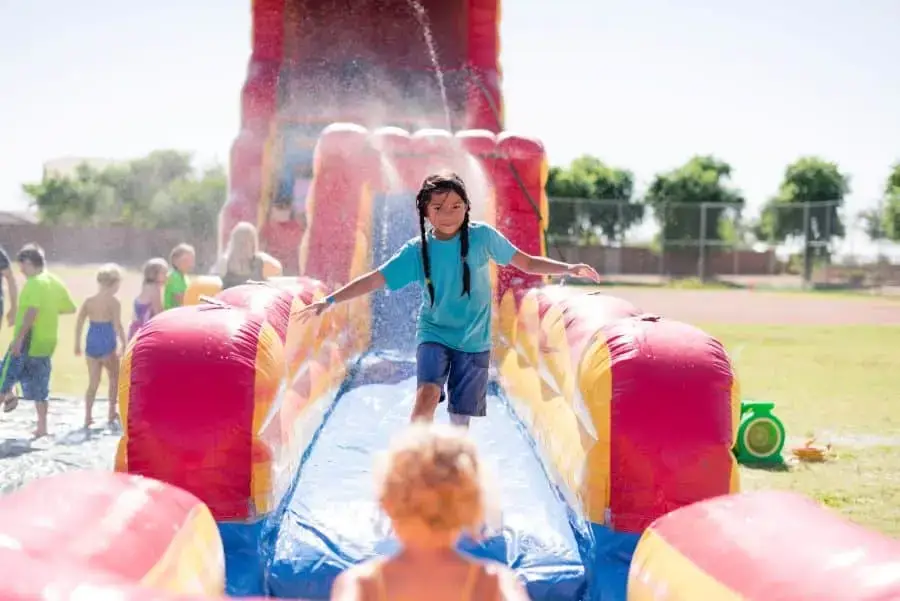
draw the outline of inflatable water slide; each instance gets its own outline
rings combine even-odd
[[[497,60],[498,1],[384,2],[376,16],[360,1],[340,19],[313,1],[254,0],[253,55],[244,92],[244,125],[233,152],[231,200],[221,216],[224,236],[235,220],[265,218],[265,205],[278,188],[290,189],[297,162],[308,161],[307,227],[298,250],[303,275],[220,290],[212,279],[194,278],[190,305],[155,316],[131,341],[122,361],[118,401],[123,427],[113,472],[74,472],[39,480],[0,501],[0,600],[119,599],[129,601],[222,599],[227,596],[324,600],[339,572],[363,560],[392,553],[398,547],[375,500],[372,471],[376,456],[408,421],[414,390],[414,317],[422,296],[416,288],[377,294],[333,307],[315,320],[297,320],[301,308],[386,260],[399,245],[420,233],[413,198],[424,176],[437,169],[457,170],[469,185],[473,217],[492,224],[528,253],[545,253],[547,159],[540,141],[503,131]],[[900,598],[900,542],[866,530],[795,494],[771,492],[741,493],[733,451],[741,392],[723,345],[696,327],[650,313],[624,300],[547,282],[506,268],[495,271],[493,372],[487,417],[476,420],[470,432],[494,475],[501,512],[487,539],[459,541],[460,552],[504,563],[516,571],[534,601],[883,600]],[[344,85],[359,85],[360,72],[374,72],[413,107],[404,112],[401,101],[334,108],[329,102]],[[437,101],[416,90],[437,74],[391,35],[420,33],[424,22],[448,72]],[[383,38],[396,45],[396,64],[364,51]],[[355,43],[354,60],[311,53],[322,46],[340,50]],[[295,87],[322,95],[306,104]]]

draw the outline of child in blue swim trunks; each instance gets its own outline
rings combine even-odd
[[[68,290],[61,280],[46,270],[46,261],[43,249],[35,244],[26,244],[17,255],[19,267],[26,280],[19,297],[12,343],[4,360],[0,380],[0,395],[5,413],[14,410],[19,402],[13,388],[20,383],[24,398],[34,401],[37,417],[37,424],[34,435],[37,439],[48,434],[47,423],[50,379],[52,368],[51,358],[57,346],[59,316],[76,312]]]
[[[89,381],[85,396],[85,414],[84,427],[87,428],[93,423],[92,410],[104,368],[107,372],[109,397],[108,420],[112,425],[117,418],[116,401],[119,367],[117,350],[119,342],[124,350],[126,340],[121,318],[121,305],[116,296],[121,282],[121,270],[117,265],[109,264],[102,267],[97,274],[98,292],[85,300],[78,312],[75,336],[75,354],[81,357],[84,325],[85,321],[89,320],[87,335],[84,339],[84,352],[89,374]]]
[[[510,264],[527,273],[549,275],[569,275],[599,281],[597,271],[585,264],[569,264],[538,256],[531,256],[518,249],[504,236],[488,224],[470,220],[470,201],[464,183],[457,174],[447,173],[427,176],[415,199],[420,225],[420,236],[410,240],[379,268],[356,279],[324,299],[304,309],[303,316],[318,315],[331,305],[370,293],[382,287],[395,290],[417,282],[425,291],[417,325],[417,392],[411,420],[432,421],[437,406],[444,398],[444,386],[448,389],[448,408],[452,424],[468,427],[471,416],[485,416],[490,361],[492,296],[489,261],[502,265]]]

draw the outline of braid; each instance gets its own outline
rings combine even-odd
[[[434,287],[430,275],[430,265],[425,224],[428,194],[421,191],[417,198],[417,206],[419,215],[422,259],[426,287],[429,295],[431,305],[433,306],[435,295]]]
[[[469,210],[467,202],[466,213],[461,227],[460,236],[460,243],[461,257],[463,268],[463,289],[462,296],[470,295],[470,269],[467,261],[467,257],[469,248]]]

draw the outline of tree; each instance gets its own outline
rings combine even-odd
[[[712,156],[695,156],[684,165],[674,170],[656,175],[644,198],[644,202],[653,208],[654,214],[662,229],[661,235],[663,242],[694,245],[699,246],[700,275],[705,278],[705,270],[702,265],[708,248],[706,243],[722,240],[728,231],[723,218],[730,213],[736,220],[744,204],[742,193],[728,185],[732,170],[729,164]]]
[[[757,230],[761,238],[776,242],[782,242],[791,237],[801,237],[804,241],[804,280],[810,280],[814,258],[828,253],[828,246],[833,239],[844,235],[844,228],[839,212],[849,188],[849,178],[841,172],[837,164],[817,157],[802,157],[787,167],[778,194],[767,202],[763,209]]]
[[[884,233],[884,237],[896,242],[900,242],[900,161],[893,166],[890,174],[887,179],[885,187],[885,203],[882,218],[882,228]]]
[[[643,219],[644,205],[632,202],[634,189],[633,175],[628,171],[608,166],[598,158],[585,155],[574,160],[567,168],[553,167],[550,171],[547,186],[547,193],[550,198],[549,207],[550,218],[548,233],[555,236],[573,237],[583,242],[593,242],[601,235],[607,242],[620,241],[626,232]]]
[[[38,183],[25,184],[23,188],[37,208],[41,222],[56,225],[89,225],[93,226],[126,225],[141,228],[175,228],[184,230],[194,236],[213,235],[218,213],[226,198],[227,178],[223,168],[217,165],[199,173],[192,167],[190,154],[172,150],[159,150],[134,161],[99,170],[81,164],[73,176],[48,178]]]

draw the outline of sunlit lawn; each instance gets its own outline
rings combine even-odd
[[[795,490],[816,498],[858,522],[896,536],[900,535],[900,406],[897,401],[900,388],[900,327],[869,326],[811,327],[709,325],[705,329],[720,339],[730,351],[737,368],[745,398],[774,401],[794,446],[808,436],[818,436],[821,443],[834,442],[837,458],[828,464],[796,464],[787,472],[742,469],[745,489],[775,488]]]

